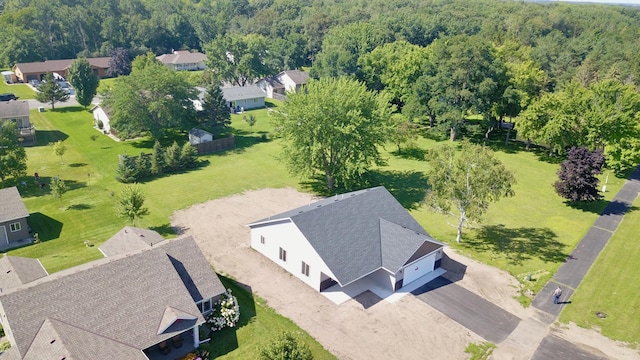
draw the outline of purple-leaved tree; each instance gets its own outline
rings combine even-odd
[[[602,197],[598,189],[599,179],[595,176],[601,173],[605,160],[602,150],[591,151],[586,148],[582,147],[573,147],[569,150],[567,158],[562,164],[558,173],[559,179],[554,185],[556,192],[561,196],[571,201],[593,201],[600,200]]]

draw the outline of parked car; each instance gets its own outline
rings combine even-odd
[[[40,85],[40,81],[36,80],[33,80],[29,81],[29,83],[32,87],[36,87]]]
[[[10,93],[2,93],[4,94],[0,94],[0,101],[8,101],[15,100],[19,99],[14,95],[16,94]]]

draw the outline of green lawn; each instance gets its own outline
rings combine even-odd
[[[637,277],[640,272],[640,247],[636,238],[640,221],[640,213],[637,209],[640,205],[640,199],[636,199],[634,206],[626,216],[616,231],[571,299],[571,305],[566,307],[561,314],[560,321],[565,322],[572,321],[582,327],[600,329],[605,336],[626,342],[635,343],[636,348],[640,348],[640,282]],[[600,318],[595,315],[598,311],[606,314],[606,318]]]
[[[335,359],[322,345],[302,330],[292,321],[278,314],[266,304],[264,300],[252,294],[228,278],[221,277],[223,282],[227,287],[232,289],[232,293],[237,297],[241,312],[239,324],[236,328],[231,329],[227,328],[215,333],[212,338],[212,354],[211,359],[255,359],[258,351],[269,343],[275,336],[284,331],[293,333],[303,342],[309,346],[315,360]]]
[[[542,151],[525,151],[516,143],[505,149],[498,138],[495,143],[496,155],[516,174],[515,197],[503,199],[491,206],[483,222],[474,228],[465,230],[462,244],[454,244],[456,219],[429,212],[422,204],[427,183],[425,153],[439,142],[421,138],[416,149],[398,154],[392,145],[384,153],[389,166],[374,169],[363,186],[385,185],[433,236],[472,257],[505,270],[517,277],[525,287],[537,292],[557,269],[589,228],[607,202],[603,201],[579,207],[572,206],[556,195],[552,187],[559,166],[557,159],[547,159]],[[116,142],[105,136],[91,137],[99,134],[92,126],[91,114],[77,107],[32,114],[32,120],[38,130],[39,146],[28,148],[29,174],[37,172],[47,181],[54,176],[59,176],[71,186],[60,203],[28,180],[28,189],[22,189],[27,207],[32,214],[30,224],[45,242],[13,251],[13,255],[39,258],[50,273],[101,257],[97,247],[84,247],[84,239],[98,246],[127,223],[114,213],[115,195],[125,186],[114,180],[118,154],[138,155],[141,151],[151,152],[152,141],[145,140]],[[172,236],[169,219],[173,211],[198,203],[251,189],[293,187],[303,191],[325,194],[323,186],[313,181],[297,179],[287,172],[280,155],[279,139],[275,139],[267,110],[255,110],[256,124],[252,127],[242,120],[243,115],[232,115],[237,149],[201,157],[202,166],[191,171],[150,180],[141,184],[150,213],[136,225],[157,230],[164,236]],[[61,139],[69,146],[62,165],[49,143]],[[605,201],[610,199],[625,181],[610,174]],[[533,274],[533,281],[524,280],[528,274]],[[520,300],[527,305],[530,300],[524,296]]]
[[[0,93],[12,93],[16,95],[19,100],[31,99],[35,99],[35,93],[28,85],[20,83],[12,84],[7,84],[3,81],[0,81]]]

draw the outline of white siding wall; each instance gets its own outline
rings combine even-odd
[[[319,290],[320,285],[321,271],[335,279],[334,276],[297,227],[291,222],[258,227],[251,228],[251,247],[261,253],[316,290]],[[309,265],[309,276],[302,275],[302,260]],[[286,263],[279,259],[279,250],[281,246],[286,252]],[[261,244],[261,236],[264,236],[265,244]]]
[[[279,75],[278,80],[285,86],[285,90],[288,91],[296,91],[296,85],[290,77],[284,74],[280,76]]]
[[[246,110],[258,108],[263,108],[265,105],[265,101],[264,97],[261,98],[249,99],[233,101],[232,103],[235,109],[236,106],[244,108]]]

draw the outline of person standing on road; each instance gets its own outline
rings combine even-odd
[[[554,298],[554,304],[559,304],[559,300],[561,295],[562,295],[562,289],[558,286],[555,290],[553,294]]]

